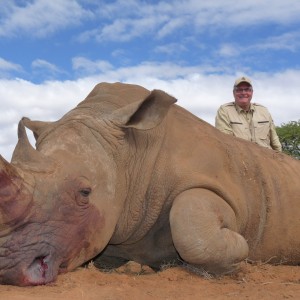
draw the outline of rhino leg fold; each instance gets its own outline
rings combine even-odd
[[[104,255],[100,255],[93,259],[94,266],[99,269],[104,270],[109,270],[117,268],[127,263],[128,261],[129,260],[120,257],[108,256]]]
[[[220,274],[233,271],[243,259],[247,258],[249,249],[246,240],[237,232],[235,216],[234,212],[224,200],[214,193],[208,190],[202,189],[192,189],[182,193],[175,199],[170,214],[170,222],[173,241],[176,248],[179,254],[184,261],[195,266],[198,266],[208,272],[214,274]]]

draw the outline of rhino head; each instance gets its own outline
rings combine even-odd
[[[18,142],[10,163],[0,156],[0,283],[18,285],[22,286],[44,284],[55,280],[58,274],[72,270],[97,255],[106,247],[113,235],[126,197],[126,187],[128,180],[125,174],[128,156],[128,132],[133,130],[147,130],[158,125],[164,117],[169,107],[175,100],[171,97],[166,97],[165,106],[157,101],[157,91],[149,94],[147,90],[140,91],[140,100],[117,108],[109,105],[96,111],[93,106],[98,105],[104,85],[86,98],[80,105],[55,123],[35,121],[24,118],[20,121],[18,131]],[[32,130],[37,141],[37,149],[33,148],[28,140],[25,127]]]
[[[104,219],[104,212],[107,208],[106,199],[111,199],[110,191],[104,187],[111,176],[105,174],[105,168],[102,169],[101,182],[95,188],[95,183],[87,179],[93,177],[86,166],[82,165],[78,162],[79,158],[71,153],[66,158],[64,153],[48,157],[33,149],[29,143],[24,129],[23,120],[19,125],[19,142],[14,152],[11,165],[1,157],[0,172],[0,208],[1,212],[0,231],[0,281],[7,284],[28,285],[43,284],[54,280],[58,273],[71,269],[96,254],[96,249],[103,248],[101,239],[95,237],[96,227],[105,241],[109,238],[100,232],[103,227],[108,234],[109,219]],[[93,189],[97,190],[102,185],[102,195],[105,199],[101,210],[96,209],[95,204],[91,203],[90,194]]]

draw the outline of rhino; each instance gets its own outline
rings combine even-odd
[[[119,83],[99,83],[78,106],[54,122],[35,121],[23,117],[18,126],[18,141],[10,163],[0,156],[0,283],[21,286],[46,284],[55,280],[59,274],[70,271],[91,260],[100,268],[115,268],[129,261],[134,261],[158,271],[163,265],[173,262],[184,263],[212,274],[222,274],[236,270],[244,260],[297,265],[300,261],[300,162],[286,155],[225,134],[176,104],[176,98],[160,90],[148,90],[138,85]],[[27,135],[26,128],[32,131],[36,140],[36,148],[31,145]]]

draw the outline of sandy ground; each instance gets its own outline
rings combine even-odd
[[[163,271],[155,273],[147,267],[131,262],[126,266],[110,272],[101,272],[92,265],[59,276],[56,282],[44,286],[28,287],[17,287],[5,285],[0,286],[0,299],[6,299],[10,300],[17,299],[27,300],[31,299],[52,299],[76,300],[123,299],[129,300],[140,299],[193,299],[267,299],[300,299],[300,266],[273,266],[265,264],[255,265],[243,264],[240,271],[232,275],[227,275],[220,278],[208,278],[202,277],[182,268],[168,268]]]

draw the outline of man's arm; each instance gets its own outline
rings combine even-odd
[[[227,134],[233,135],[233,133],[229,118],[228,119],[228,115],[222,106],[218,109],[217,114],[215,120],[215,127],[221,131]]]
[[[270,145],[272,148],[273,149],[277,151],[282,151],[282,146],[281,144],[278,136],[276,130],[273,120],[271,119],[270,136]]]

